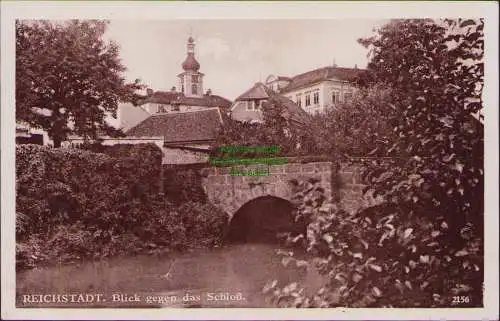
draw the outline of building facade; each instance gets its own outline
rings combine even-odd
[[[131,104],[121,104],[118,111],[119,125],[123,130],[127,130],[131,128],[152,115],[200,111],[210,108],[219,108],[224,112],[229,112],[232,102],[226,98],[213,94],[210,89],[204,91],[204,74],[199,71],[201,67],[195,56],[195,43],[193,38],[189,37],[187,43],[187,56],[181,66],[184,71],[177,75],[177,81],[178,87],[174,86],[168,91],[155,91],[149,88],[144,99],[138,102],[138,107]]]
[[[287,77],[272,75],[268,76],[266,80],[266,86],[271,89],[293,101],[301,108],[309,114],[321,113],[333,107],[337,104],[348,101],[357,89],[356,81],[364,71],[357,68],[342,68],[335,66],[328,66],[300,74],[293,77]]]
[[[279,94],[271,88],[260,82],[259,82],[236,98],[231,108],[231,118],[235,120],[249,122],[263,122],[263,117],[262,108],[264,104],[270,104],[282,110],[282,116],[291,123],[302,124],[306,122],[307,114],[291,100]]]
[[[163,156],[162,164],[187,164],[206,163],[216,138],[216,134],[223,121],[223,116],[229,113],[232,102],[220,96],[212,94],[210,90],[204,92],[203,75],[199,70],[201,66],[195,57],[195,46],[193,37],[189,37],[187,44],[187,57],[181,66],[184,71],[177,75],[179,89],[173,86],[170,91],[155,91],[148,89],[146,95],[134,105],[130,103],[120,105],[118,111],[119,126],[127,136],[123,138],[100,137],[102,145],[153,143],[162,149]],[[71,137],[66,144],[66,147],[77,147],[85,142],[79,137]]]
[[[27,123],[22,121],[16,121],[16,144],[27,144],[48,145],[53,144],[52,140],[49,138],[48,134],[45,130],[31,126]]]
[[[204,163],[208,161],[209,153],[215,142],[217,131],[223,122],[223,117],[219,108],[209,108],[201,111],[196,111],[173,113],[161,113],[153,115],[143,121],[126,132],[127,137],[123,139],[125,141],[137,138],[143,139],[149,136],[158,145],[160,142],[156,138],[161,138],[161,146],[163,154],[163,164],[185,164]]]

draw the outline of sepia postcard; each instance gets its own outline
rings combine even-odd
[[[139,2],[2,2],[1,119],[2,320],[106,319],[111,320],[331,320],[337,319],[430,320],[498,320],[498,4],[494,2]]]

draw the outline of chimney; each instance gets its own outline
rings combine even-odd
[[[149,96],[153,95],[154,91],[152,89],[148,88],[147,89],[147,96]]]
[[[206,95],[209,96],[212,94],[211,88],[210,90],[209,88],[206,92]]]
[[[176,92],[176,88],[174,85],[171,89],[172,92]]]
[[[357,63],[356,65],[355,63],[354,69],[358,69]]]
[[[332,65],[333,67],[337,67],[336,61],[334,57]]]

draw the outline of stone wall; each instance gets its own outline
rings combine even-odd
[[[360,164],[342,163],[339,167],[336,184],[338,189],[338,197],[337,199],[343,208],[350,212],[354,212],[361,208],[369,207],[375,205],[381,201],[381,199],[373,197],[373,192],[363,193],[363,189],[367,186],[362,177],[363,168]]]
[[[202,183],[209,200],[226,211],[230,217],[242,206],[249,201],[258,197],[265,196],[274,196],[287,200],[291,200],[293,193],[290,180],[295,179],[302,179],[315,178],[321,180],[321,183],[328,195],[332,194],[332,162],[316,162],[318,163],[299,164],[295,163],[269,166],[269,176],[234,176],[230,175],[230,167],[208,168],[202,169]],[[260,164],[235,166],[236,169],[249,170],[265,168],[268,165]]]
[[[202,184],[208,199],[217,206],[221,207],[231,217],[243,205],[253,199],[263,196],[276,196],[290,201],[293,196],[292,186],[289,182],[293,179],[299,180],[312,178],[319,179],[327,195],[332,201],[337,202],[347,211],[354,212],[360,208],[374,205],[379,201],[369,194],[363,194],[363,189],[366,185],[362,179],[362,166],[354,164],[343,164],[337,165],[331,162],[315,162],[311,163],[293,163],[269,166],[269,176],[234,176],[230,175],[231,167],[216,167],[204,168],[200,171],[202,178]],[[235,166],[236,169],[248,170],[264,168],[268,165],[260,164],[244,166]]]

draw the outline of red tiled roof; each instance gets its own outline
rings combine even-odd
[[[150,96],[139,102],[139,104],[154,103],[169,104],[173,103],[177,103],[182,105],[195,106],[217,107],[226,108],[230,108],[232,102],[229,100],[220,96],[211,94],[212,95],[205,95],[201,97],[186,97],[183,93],[179,92],[169,91],[170,92],[157,91]]]
[[[281,90],[281,93],[285,93],[301,88],[306,87],[311,85],[325,80],[334,79],[338,79],[344,81],[355,81],[358,76],[364,72],[364,69],[343,68],[330,66],[321,68],[297,75],[291,78],[291,82],[286,87]]]
[[[215,108],[199,111],[180,113],[161,114],[153,115],[143,121],[126,132],[126,136],[144,136],[148,137],[155,136],[163,136],[166,143],[172,143],[191,142],[213,140],[217,130],[221,123],[221,115],[219,109]]]

